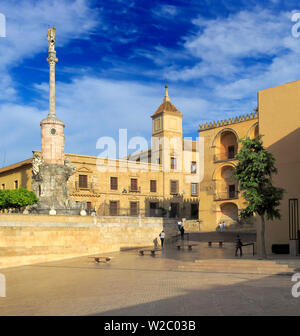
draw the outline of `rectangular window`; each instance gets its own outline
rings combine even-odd
[[[199,207],[199,205],[197,204],[191,204],[191,219],[198,219]]]
[[[150,183],[150,192],[156,192],[157,190],[157,183],[156,182],[158,181],[154,180],[151,180]]]
[[[15,189],[18,189],[18,181],[17,179],[14,183],[15,185]]]
[[[138,202],[130,202],[130,215],[133,216],[137,216],[138,214]]]
[[[170,182],[170,194],[175,195],[173,194],[178,194],[178,181],[172,180]]]
[[[110,201],[110,216],[117,216],[118,214],[118,201]]]
[[[91,202],[87,202],[87,209],[90,210],[92,209],[92,203]]]
[[[194,161],[192,161],[191,164],[191,172],[192,174],[196,174],[197,172],[197,163]]]
[[[236,197],[236,189],[235,185],[229,185],[229,199],[232,199]]]
[[[118,190],[118,178],[116,177],[111,177],[110,180],[110,189],[113,190]]]
[[[176,158],[172,157],[171,158],[171,169],[174,170],[176,169]]]
[[[150,202],[150,217],[153,217],[159,214],[158,209],[158,202]]]
[[[235,155],[235,146],[228,146],[228,159],[233,159]]]
[[[5,190],[5,184],[2,184],[2,190]]]
[[[131,183],[130,190],[134,192],[138,191],[138,185],[137,180],[136,178],[132,178],[131,181]]]
[[[171,203],[170,219],[171,218],[178,218],[179,216],[179,204],[177,203]]]
[[[79,175],[79,188],[82,188],[87,189],[88,187],[88,176],[86,175]]]
[[[191,183],[191,195],[198,195],[198,183]]]

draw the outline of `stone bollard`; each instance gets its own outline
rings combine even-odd
[[[52,208],[51,209],[49,212],[49,215],[56,215],[56,210]]]
[[[80,211],[80,215],[82,216],[86,216],[87,214],[87,213],[84,209]]]

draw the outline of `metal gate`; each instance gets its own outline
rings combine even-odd
[[[298,199],[289,199],[289,239],[292,240],[298,240],[299,238],[299,223],[298,204]]]

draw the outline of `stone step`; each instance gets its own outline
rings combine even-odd
[[[237,273],[262,274],[290,274],[295,273],[295,267],[291,266],[287,264],[280,264],[273,260],[267,260],[245,259],[203,259],[201,260],[195,260],[195,262],[184,263],[186,264],[178,267],[181,270],[189,271],[208,272]]]
[[[224,267],[208,266],[200,266],[196,265],[198,266],[179,266],[178,269],[182,271],[200,272],[223,273],[227,273],[240,274],[238,273],[247,274],[265,274],[269,275],[282,274],[287,274],[289,275],[294,274],[294,269],[289,267],[236,267],[226,266],[228,267],[222,266]]]
[[[205,260],[195,260],[195,263],[201,265],[210,265],[223,266],[228,265],[232,266],[233,265],[237,267],[243,267],[241,266],[250,267],[258,267],[279,266],[288,266],[284,264],[279,264],[275,261],[265,260],[254,260],[224,259],[207,259]]]

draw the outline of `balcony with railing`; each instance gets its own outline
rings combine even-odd
[[[223,191],[221,192],[217,192],[214,196],[214,201],[219,201],[234,200],[239,198],[239,195],[237,191]]]
[[[82,190],[84,191],[88,191],[95,192],[95,183],[89,182],[91,183],[82,184],[78,182],[80,181],[76,181],[75,184],[75,190],[78,191]]]
[[[236,149],[235,151],[232,151],[222,152],[214,155],[214,161],[215,163],[218,162],[226,161],[235,160],[235,157],[237,153]]]
[[[141,193],[141,187],[139,187],[129,186],[128,189],[129,192],[132,193]]]

